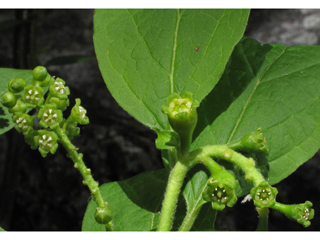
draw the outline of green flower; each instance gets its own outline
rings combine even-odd
[[[276,196],[278,192],[277,188],[271,187],[266,181],[262,181],[257,187],[251,189],[250,194],[254,201],[255,206],[260,208],[267,207],[272,207],[276,202]]]
[[[196,109],[199,105],[198,101],[193,101],[191,92],[186,92],[182,99],[178,94],[174,93],[172,94],[167,98],[168,104],[168,106],[162,106],[162,112],[163,112],[168,115],[169,122],[173,129],[177,132],[186,131],[190,131],[189,129],[193,130],[197,122],[197,114]]]
[[[38,141],[35,141],[35,137],[38,136],[38,131],[34,130],[33,128],[29,128],[29,129],[25,134],[24,132],[24,136],[26,143],[30,145],[31,149],[35,150],[36,149],[37,149],[39,145]]]
[[[237,151],[254,152],[262,152],[267,154],[269,151],[266,140],[263,135],[262,130],[261,128],[257,128],[255,132],[249,133],[247,134],[242,138],[236,142],[229,144],[228,147],[232,149]]]
[[[76,105],[72,108],[70,116],[68,120],[69,121],[74,121],[79,123],[80,124],[84,125],[89,123],[89,119],[86,115],[87,112],[85,108],[84,108],[79,104],[81,104],[81,100],[77,98],[76,101]]]
[[[29,85],[24,88],[24,91],[21,96],[23,101],[27,103],[39,106],[44,103],[43,93],[43,89],[40,87]]]
[[[40,119],[40,121],[39,123],[41,127],[46,128],[51,127],[49,128],[53,129],[59,126],[60,123],[63,119],[62,111],[56,108],[58,107],[54,104],[47,104],[43,106],[40,108],[38,115]]]
[[[60,78],[58,78],[53,82],[52,82],[50,86],[49,91],[51,95],[51,96],[55,97],[59,99],[67,99],[70,92],[69,87],[66,87],[65,85],[65,81]]]
[[[276,203],[272,208],[277,210],[283,213],[289,218],[296,221],[306,227],[310,226],[311,222],[310,221],[314,216],[314,209],[310,208],[314,205],[309,201],[304,202],[306,203],[300,204],[295,204],[289,205],[283,204],[276,202]]]
[[[49,153],[49,152],[53,154],[55,153],[58,147],[58,142],[57,144],[58,136],[55,132],[51,131],[43,130],[38,130],[38,135],[33,138],[35,139],[34,141],[38,144],[39,148],[39,151],[43,158],[44,157]]]
[[[31,127],[32,129],[33,127],[33,117],[25,113],[22,113],[18,112],[13,116],[13,120],[16,124],[15,129],[19,132],[27,133]]]
[[[55,104],[58,110],[59,108],[61,111],[65,111],[69,105],[70,103],[69,104],[69,99],[60,99],[55,97],[51,97],[53,98],[50,98],[49,103]]]
[[[235,195],[236,182],[233,176],[225,170],[222,170],[209,179],[207,183],[207,186],[202,196],[205,201],[211,202],[212,206],[213,209],[216,210],[220,211],[224,209],[226,205],[229,207],[233,207],[237,200],[236,193]]]
[[[75,136],[76,136],[80,134],[80,128],[78,127],[77,126],[78,123],[73,121],[70,122],[69,121],[66,127],[66,134],[71,141]]]

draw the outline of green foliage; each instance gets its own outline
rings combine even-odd
[[[94,44],[100,70],[110,92],[120,105],[137,120],[153,129],[170,130],[166,117],[161,111],[161,107],[166,104],[166,99],[172,92],[182,95],[187,91],[194,92],[194,99],[200,102],[208,94],[218,81],[224,70],[226,64],[235,44],[241,39],[248,19],[249,10],[172,10],[96,10],[94,17]]]
[[[163,198],[163,193],[165,190],[168,176],[168,172],[164,169],[156,171],[146,172],[124,181],[103,184],[100,188],[103,197],[108,200],[109,205],[108,205],[114,214],[113,221],[115,231],[151,231],[156,230],[159,219],[159,212],[161,209],[161,205]],[[96,209],[95,203],[92,199],[88,205],[83,221],[82,228],[83,231],[105,231],[104,227],[96,222],[94,216]]]
[[[266,175],[268,181],[271,185],[277,183],[288,176],[303,163],[312,157],[319,148],[320,132],[320,99],[319,82],[320,46],[294,46],[288,47],[281,45],[262,45],[258,42],[249,38],[244,38],[235,48],[227,66],[224,74],[219,82],[213,90],[200,105],[198,113],[198,124],[195,131],[192,149],[196,149],[207,144],[224,144],[239,140],[244,135],[255,130],[258,125],[262,128],[270,150],[268,156],[257,154],[254,157],[258,166]],[[242,195],[248,194],[248,186],[243,177],[235,170],[242,189]]]
[[[40,66],[33,70],[33,80],[23,80],[24,73],[16,70],[0,69],[5,77],[6,88],[0,81],[2,103],[9,109],[0,113],[8,123],[0,125],[3,132],[13,126],[9,113],[14,113],[13,119],[16,129],[24,134],[26,142],[34,149],[38,148],[43,157],[56,151],[59,142],[63,144],[84,179],[83,183],[88,186],[93,195],[84,217],[82,230],[87,231],[115,230],[124,231],[214,230],[216,212],[224,209],[226,205],[232,207],[240,196],[250,193],[259,214],[258,230],[267,229],[268,208],[274,208],[307,227],[314,215],[311,202],[297,205],[285,205],[276,202],[277,189],[270,186],[285,178],[311,157],[320,147],[320,67],[320,48],[308,46],[286,46],[275,44],[262,44],[243,35],[249,14],[249,10],[175,10],[171,9],[161,10],[96,10],[94,18],[94,45],[101,72],[107,87],[120,106],[139,121],[157,132],[156,146],[161,149],[165,169],[144,173],[127,180],[105,184],[100,187],[82,161],[83,157],[69,141],[81,132],[76,124],[88,124],[89,120],[79,98],[66,120],[62,113],[69,105],[68,96],[70,92],[63,79],[51,77],[45,68]],[[45,129],[37,130],[33,129],[33,120],[36,116],[40,119],[39,126]],[[32,117],[27,114],[33,107],[39,112]],[[210,171],[210,176],[201,168],[198,164],[202,164]],[[45,88],[49,84],[49,92],[45,100]],[[82,57],[75,57],[72,61],[81,61]],[[71,60],[60,58],[62,62]]]
[[[32,75],[32,70],[20,70],[14,69],[0,68],[0,96],[1,96],[6,92],[8,91],[8,84],[10,80],[14,79],[21,78],[25,80],[27,84],[31,84],[33,78]],[[8,108],[3,106],[3,105],[0,100],[0,134],[2,134],[13,128],[15,124],[12,120],[11,114],[9,112]]]

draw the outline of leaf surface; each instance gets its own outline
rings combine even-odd
[[[108,88],[112,95],[123,108],[139,121],[153,129],[170,130],[165,114],[161,113],[161,106],[167,104],[166,98],[173,92],[183,95],[187,91],[193,92],[194,98],[200,102],[208,94],[218,81],[222,74],[226,64],[235,45],[242,37],[248,18],[249,10],[225,10],[221,9],[189,10],[158,9],[154,10],[126,10],[96,10],[94,17],[94,44],[100,70]]]
[[[270,152],[267,156],[260,154],[254,156],[258,166],[266,177],[270,184],[274,184],[285,178],[316,153],[320,146],[320,46],[294,46],[288,47],[281,45],[262,45],[258,42],[249,38],[244,38],[236,47],[232,55],[222,78],[213,90],[199,106],[199,121],[194,136],[193,149],[209,144],[225,144],[238,140],[247,133],[252,132],[258,127],[262,127],[266,139],[270,148]],[[234,170],[242,189],[238,189],[238,195],[245,195],[250,188],[240,170]]]
[[[4,93],[8,91],[8,83],[11,79],[18,78],[22,78],[27,81],[27,85],[31,84],[33,76],[32,74],[32,70],[23,70],[4,68],[0,68],[0,97]],[[1,100],[0,102],[0,134],[2,134],[13,128],[15,124],[13,123],[12,118],[12,114],[8,112],[8,109],[2,105]]]
[[[143,173],[124,181],[103,184],[100,188],[103,198],[107,200],[110,208],[114,214],[113,222],[115,231],[148,231],[155,230],[158,224],[161,206],[168,177],[168,172],[164,169],[161,170]],[[92,199],[87,208],[84,218],[82,228],[83,231],[104,231],[104,226],[96,222],[94,218],[94,213],[96,208],[96,204]]]

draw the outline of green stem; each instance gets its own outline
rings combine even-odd
[[[257,210],[259,214],[259,221],[256,231],[268,231],[268,220],[269,208],[265,207],[263,208],[257,208]]]
[[[263,181],[265,181],[263,176],[261,174],[255,167],[255,163],[253,159],[251,158],[247,158],[240,154],[232,150],[225,145],[210,145],[212,146],[207,146],[202,148],[202,151],[194,161],[201,162],[207,157],[211,157],[215,159],[223,159],[230,162],[235,165],[241,168],[246,174],[246,179],[252,182],[256,186],[257,186]]]
[[[158,231],[170,231],[172,224],[177,203],[179,194],[186,174],[188,172],[189,168],[188,166],[178,161],[175,165],[170,174],[169,177],[166,191],[162,205],[161,213],[158,227]]]
[[[76,148],[71,142],[64,131],[59,127],[53,130],[58,134],[59,138],[60,136],[60,141],[67,151],[70,157],[73,161],[74,163],[74,167],[79,170],[84,179],[83,182],[84,185],[87,185],[93,196],[99,208],[105,208],[108,203],[103,200],[99,187],[99,184],[93,178],[91,174],[91,169],[87,168],[84,162],[83,161],[83,155],[78,153]],[[107,230],[112,230],[112,223],[105,225]]]
[[[179,231],[189,231],[193,225],[200,211],[202,206],[202,205],[206,202],[202,200],[202,197],[201,197],[198,202],[196,207],[192,209],[190,213],[188,212],[185,217],[179,229]],[[209,170],[211,175],[213,175],[219,171],[223,170],[222,169],[220,165],[215,162],[212,158],[203,156],[201,163],[206,166],[208,170]]]

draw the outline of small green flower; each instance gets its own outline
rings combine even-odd
[[[180,133],[181,131],[185,131],[190,129],[191,128],[193,130],[197,122],[197,114],[196,109],[199,105],[199,101],[193,101],[191,92],[186,92],[182,99],[179,95],[175,93],[172,94],[167,98],[168,102],[168,106],[162,106],[162,112],[163,112],[168,115],[169,122],[172,127],[176,132]]]
[[[77,98],[76,101],[76,105],[72,108],[69,121],[75,121],[79,123],[80,124],[84,125],[89,123],[89,119],[86,115],[87,112],[85,108],[84,108],[79,104],[81,104],[81,100]]]
[[[216,210],[220,211],[224,209],[226,205],[229,207],[233,207],[237,200],[236,193],[235,195],[236,182],[233,176],[225,170],[223,170],[213,176],[209,179],[207,183],[207,187],[203,193],[203,199],[206,201],[211,202],[212,206],[213,209]]]
[[[37,149],[39,145],[38,141],[35,141],[35,137],[38,136],[38,131],[34,130],[33,128],[29,128],[29,130],[28,131],[24,133],[24,136],[26,143],[30,145],[31,149],[35,150],[36,149]]]
[[[266,181],[262,181],[257,187],[251,189],[250,194],[254,201],[255,206],[260,208],[267,207],[272,207],[276,202],[276,196],[278,192],[277,188],[271,187]]]
[[[43,130],[38,130],[38,135],[34,137],[35,141],[38,145],[39,147],[39,151],[43,158],[44,157],[49,153],[49,152],[53,154],[55,153],[58,147],[58,142],[57,144],[58,136],[55,132],[51,131]]]
[[[69,121],[66,127],[66,134],[71,141],[75,136],[76,136],[80,134],[80,128],[78,127],[77,126],[78,123],[73,121],[70,122]]]
[[[8,109],[8,110],[10,113],[25,112],[25,110],[29,107],[34,107],[34,105],[26,104],[19,99],[18,99],[14,107]]]
[[[9,91],[13,92],[14,93],[18,93],[24,90],[24,89],[26,85],[26,81],[24,79],[20,78],[15,78],[17,79],[11,79],[8,84],[8,87]]]
[[[12,92],[8,91],[3,94],[1,98],[1,102],[3,105],[4,106],[8,108],[12,108],[16,105],[17,101],[17,100],[15,96]]]
[[[304,202],[306,203],[300,204],[295,204],[289,205],[283,204],[276,202],[276,204],[271,208],[273,208],[283,213],[289,218],[296,221],[306,227],[310,226],[311,222],[310,221],[314,216],[314,209],[310,208],[314,205],[309,201]]]
[[[44,103],[43,93],[43,89],[40,87],[29,85],[24,88],[24,91],[21,96],[23,101],[27,103],[39,106]]]
[[[58,78],[53,82],[51,84],[49,90],[50,94],[55,97],[61,99],[67,99],[70,92],[69,87],[66,87],[65,85],[65,81],[60,78]]]
[[[13,120],[16,124],[15,129],[19,132],[27,133],[31,127],[32,129],[33,127],[33,117],[25,113],[22,113],[18,112],[13,116]]]
[[[269,151],[265,137],[263,135],[262,130],[261,128],[257,128],[255,132],[249,133],[247,134],[242,138],[236,142],[229,144],[228,147],[234,150],[249,152],[262,152],[267,154]]]
[[[43,106],[40,108],[38,115],[40,119],[40,121],[39,123],[41,127],[46,128],[51,127],[49,128],[53,129],[59,126],[60,123],[63,119],[63,115],[61,110],[57,109],[57,106],[54,104],[47,104]]]
[[[55,97],[51,97],[53,98],[50,98],[49,103],[55,104],[58,107],[56,108],[62,110],[60,111],[65,111],[70,104],[69,101],[69,99],[60,99]]]

